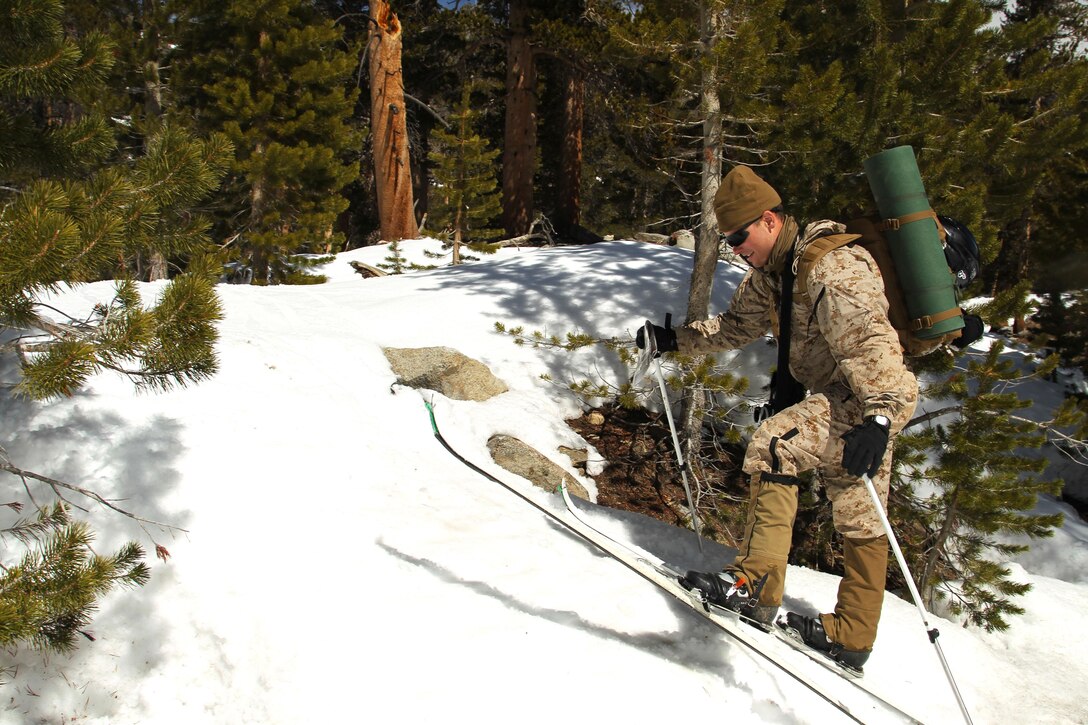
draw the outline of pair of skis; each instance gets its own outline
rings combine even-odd
[[[564,486],[561,490],[566,508],[558,511],[541,503],[515,485],[496,476],[461,455],[443,436],[437,424],[432,404],[426,403],[435,439],[452,455],[477,473],[507,489],[586,542],[700,614],[741,646],[791,677],[851,720],[858,723],[917,723],[921,722],[855,680],[851,681],[844,670],[822,655],[791,639],[777,628],[770,632],[756,626],[736,613],[709,603],[699,590],[689,591],[680,586],[679,579],[684,573],[680,568],[616,540],[592,525],[574,503]],[[842,688],[843,681],[851,682],[851,687]],[[822,667],[811,667],[812,662],[818,662]]]

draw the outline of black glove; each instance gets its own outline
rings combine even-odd
[[[842,466],[850,475],[859,477],[863,475],[874,476],[879,468],[887,448],[889,437],[889,429],[875,420],[873,416],[869,416],[863,423],[853,428],[843,435],[845,445],[843,453]]]
[[[964,324],[960,337],[953,340],[952,344],[961,350],[981,338],[985,330],[983,321],[980,316],[972,315],[963,316]]]
[[[678,350],[677,340],[675,332],[671,327],[663,327],[656,325],[651,325],[656,343],[658,352],[670,352]],[[645,325],[637,331],[635,338],[636,346],[640,349],[644,348],[646,344],[644,333]]]

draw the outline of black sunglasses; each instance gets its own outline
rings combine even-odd
[[[723,239],[731,248],[735,248],[742,244],[748,238],[749,234],[748,228],[762,219],[762,214],[752,221],[746,224],[740,229],[728,235],[723,235]]]

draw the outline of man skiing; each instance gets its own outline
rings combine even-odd
[[[898,337],[887,317],[888,305],[878,267],[866,250],[848,245],[828,252],[810,269],[806,295],[794,295],[787,319],[778,319],[785,278],[793,292],[794,261],[815,238],[844,233],[844,226],[827,220],[801,226],[783,211],[780,195],[748,167],[736,166],[723,180],[715,198],[715,212],[724,241],[750,266],[725,313],[672,330],[653,326],[658,350],[694,354],[739,348],[761,337],[770,326],[777,335],[785,329],[789,347],[788,371],[811,394],[797,397],[759,425],[748,446],[742,468],[749,478],[751,491],[746,527],[738,558],[722,573],[688,572],[680,581],[687,589],[701,589],[712,602],[734,610],[764,626],[772,626],[781,602],[802,471],[817,470],[832,506],[835,528],[844,538],[844,570],[834,611],[814,618],[791,612],[778,624],[796,631],[807,645],[824,652],[844,666],[861,671],[874,645],[882,605],[889,543],[861,475],[869,475],[885,508],[891,472],[891,438],[908,423],[919,397],[916,379],[906,367]],[[783,389],[787,371],[779,370],[777,389]]]

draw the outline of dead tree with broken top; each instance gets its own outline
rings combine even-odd
[[[419,235],[415,214],[407,131],[402,68],[402,28],[396,14],[385,0],[370,0],[369,64],[371,99],[371,133],[375,171],[376,192],[381,238],[386,241],[415,238]]]

